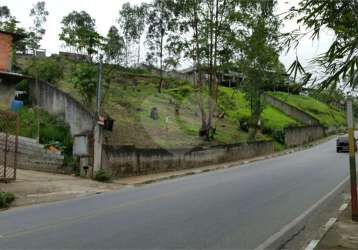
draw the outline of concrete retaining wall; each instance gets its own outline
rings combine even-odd
[[[63,167],[62,169],[63,164],[64,156],[58,153],[52,153],[45,149],[43,145],[39,144],[33,139],[23,137],[19,137],[18,149],[17,160],[17,168],[19,169],[36,170],[40,171],[60,173],[64,172]],[[5,146],[4,141],[0,139],[0,150],[4,150]],[[8,159],[13,159],[13,153],[8,154]],[[3,154],[0,154],[0,163],[3,159]],[[4,138],[4,134],[0,134],[0,138]],[[11,136],[11,140],[13,141],[15,137]]]
[[[285,143],[288,147],[292,147],[302,145],[313,141],[324,137],[325,135],[325,128],[321,126],[317,125],[313,125],[315,126],[297,127],[293,127],[284,129],[285,137]]]
[[[60,116],[70,127],[71,133],[73,135],[84,133],[93,130],[93,124],[94,114],[87,109],[80,103],[68,94],[60,90],[54,86],[42,81],[39,82],[39,100],[37,100],[36,91],[36,84],[34,81],[30,81],[30,94],[33,100],[36,100],[36,103],[48,112],[52,114]]]
[[[103,149],[102,162],[104,168],[109,170],[117,177],[152,173],[191,168],[214,164],[218,164],[227,162],[231,162],[254,157],[269,154],[274,152],[273,141],[262,141],[264,142],[246,143],[229,145],[206,147],[208,148],[180,149],[176,149],[169,151],[162,149],[142,149],[129,146],[116,146],[104,145]]]
[[[281,111],[286,114],[303,123],[303,124],[310,125],[320,125],[319,120],[315,118],[307,113],[291,105],[286,103],[275,97],[270,95],[265,95],[265,98],[266,102],[267,102]]]

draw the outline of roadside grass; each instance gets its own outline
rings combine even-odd
[[[308,113],[320,121],[321,124],[327,127],[339,127],[345,124],[345,113],[339,110],[315,99],[309,96],[294,95],[282,92],[270,92],[270,94],[289,104],[290,104]]]

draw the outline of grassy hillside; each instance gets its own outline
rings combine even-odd
[[[327,127],[337,127],[344,126],[346,122],[345,116],[344,112],[337,109],[319,101],[309,96],[294,95],[286,93],[280,92],[276,92],[274,93],[269,93],[281,100],[286,102],[308,113],[320,121],[321,124]]]
[[[199,138],[198,134],[201,124],[201,120],[197,95],[190,83],[174,79],[165,79],[166,87],[160,95],[157,90],[159,80],[157,75],[153,75],[148,71],[141,69],[128,69],[119,67],[111,71],[110,84],[108,80],[104,84],[104,99],[103,108],[115,121],[114,131],[106,134],[105,139],[106,143],[121,145],[135,145],[139,147],[163,147],[167,148],[205,145],[209,143]],[[215,140],[209,144],[235,143],[247,141],[248,134],[244,124],[250,118],[250,106],[243,93],[233,89],[219,86],[217,109],[214,116],[214,124],[216,128]],[[261,120],[262,128],[258,139],[274,139],[282,142],[283,128],[290,126],[300,126],[300,123],[268,104],[263,111]],[[57,86],[80,101],[80,95],[71,82],[71,73],[78,62],[59,57],[43,59],[45,65],[57,64],[63,68],[63,74],[56,82]],[[313,99],[301,108],[315,114],[327,124],[335,123],[337,118],[341,123],[341,113]],[[287,98],[288,102],[294,105],[298,104],[302,105],[302,99],[295,100],[303,97],[285,96],[279,92],[276,97]],[[154,120],[149,116],[153,108],[157,108],[159,115],[158,120]],[[20,65],[25,68],[29,65],[29,61],[21,60]],[[104,70],[107,79],[110,71],[109,66],[105,66]],[[312,106],[319,106],[313,110]]]

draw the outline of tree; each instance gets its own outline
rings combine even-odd
[[[125,46],[123,37],[119,34],[119,30],[114,26],[111,26],[107,35],[103,49],[106,56],[106,60],[109,62],[113,62],[116,64],[120,63],[124,54],[124,50],[123,52]]]
[[[0,30],[8,32],[16,33],[17,34],[25,37],[27,34],[26,30],[20,27],[18,27],[18,22],[15,17],[11,15],[10,9],[6,6],[0,6]],[[16,63],[16,51],[21,51],[25,53],[26,49],[27,43],[25,39],[17,41],[15,45],[14,43],[13,54],[13,63]]]
[[[144,32],[145,26],[145,18],[147,9],[147,5],[144,3],[139,6],[131,6],[129,2],[123,4],[122,8],[119,12],[119,17],[118,22],[124,34],[125,41],[126,47],[126,65],[129,66],[129,56],[131,45],[133,42],[137,44],[138,48],[137,63],[139,63],[141,54],[141,38]]]
[[[30,49],[34,50],[35,51],[40,48],[40,42],[42,39],[46,31],[44,27],[44,25],[46,21],[49,14],[45,7],[45,2],[43,1],[38,1],[33,7],[30,12],[30,17],[34,18],[33,19],[33,26],[31,27],[27,37],[27,43]]]
[[[325,29],[329,29],[335,33],[334,40],[332,44],[328,50],[313,61],[323,67],[325,77],[322,79],[311,79],[311,75],[304,69],[300,63],[299,58],[291,65],[290,72],[296,76],[298,72],[302,74],[306,77],[306,81],[312,80],[312,83],[318,82],[321,88],[326,88],[332,86],[339,86],[342,82],[346,86],[354,88],[358,85],[358,78],[357,74],[358,64],[358,25],[358,1],[344,0],[327,1],[313,0],[302,0],[297,8],[292,8],[290,13],[286,18],[292,19],[298,17],[298,23],[307,29],[303,34],[299,29],[286,34],[286,39],[285,44],[290,48],[296,48],[300,41],[304,36],[311,35],[312,40],[319,39],[321,32]]]
[[[63,18],[62,23],[62,31],[59,36],[60,40],[64,41],[66,45],[70,47],[75,49],[79,53],[85,53],[90,56],[91,60],[93,55],[96,54],[101,43],[101,36],[97,33],[95,25],[95,20],[87,12],[83,11],[80,12],[74,11],[68,15]]]
[[[183,47],[185,56],[192,59],[197,76],[195,85],[197,89],[199,107],[201,115],[202,123],[200,134],[208,139],[212,138],[215,131],[215,125],[213,119],[218,90],[217,75],[218,71],[232,58],[233,51],[231,50],[234,35],[232,27],[234,24],[231,16],[236,12],[237,0],[176,0],[176,12],[179,13],[180,29],[184,34],[184,38]],[[205,104],[204,97],[205,81],[203,76],[205,72],[208,76],[207,83],[209,96]]]
[[[243,2],[241,6],[241,11],[245,12],[245,16],[242,20],[242,25],[246,29],[242,29],[243,35],[242,39],[238,41],[240,57],[239,63],[241,71],[244,76],[244,90],[251,107],[251,118],[249,122],[250,127],[249,140],[255,140],[260,121],[260,117],[264,107],[263,96],[265,88],[280,77],[281,72],[277,72],[278,67],[280,69],[279,54],[280,49],[279,44],[279,22],[277,16],[273,14],[276,4],[276,0],[268,0],[264,1],[258,0],[256,1]]]
[[[92,105],[94,96],[95,96],[96,92],[97,81],[98,75],[98,71],[96,67],[94,65],[90,64],[77,64],[73,72],[71,80],[74,85],[74,86],[78,91],[85,105],[90,106]]]
[[[25,30],[17,26],[19,22],[17,21],[15,17],[11,15],[10,9],[6,6],[0,6],[0,30],[15,33],[21,33],[21,34],[25,33]]]
[[[165,45],[168,41],[167,40],[169,35],[171,35],[171,32],[174,32],[176,25],[176,20],[174,17],[172,9],[172,2],[167,0],[155,0],[149,7],[147,23],[148,23],[147,42],[149,45],[149,49],[148,58],[150,58],[152,62],[159,60],[160,76],[158,91],[161,92],[163,85],[164,57],[164,53]],[[169,60],[166,62],[174,64],[174,62]],[[172,49],[172,46],[168,47]]]

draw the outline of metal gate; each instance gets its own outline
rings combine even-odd
[[[0,182],[5,182],[9,181],[16,180],[17,155],[18,149],[18,142],[19,122],[19,118],[17,113],[8,112],[0,111]]]

